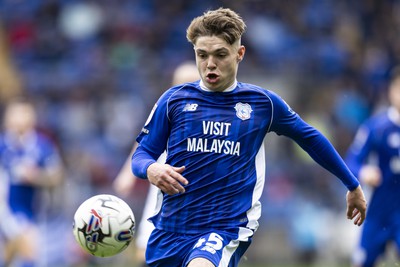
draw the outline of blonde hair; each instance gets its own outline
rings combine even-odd
[[[193,82],[200,79],[200,76],[196,65],[195,62],[190,61],[186,61],[186,62],[181,63],[175,70],[173,74],[172,85],[177,85],[189,82]]]
[[[195,45],[198,38],[202,36],[215,36],[220,37],[226,41],[227,43],[231,45],[240,40],[242,35],[245,31],[246,25],[240,15],[228,8],[219,8],[219,9],[208,11],[201,16],[194,18],[188,28],[186,36],[189,42]]]

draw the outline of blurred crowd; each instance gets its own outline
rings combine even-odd
[[[172,71],[182,61],[194,59],[193,49],[186,39],[186,28],[192,19],[210,8],[229,7],[241,14],[247,24],[247,30],[242,41],[247,50],[239,72],[239,81],[256,83],[266,88],[279,92],[300,115],[323,132],[343,156],[360,123],[369,115],[386,104],[385,93],[390,69],[400,61],[400,0],[303,0],[293,1],[271,0],[205,0],[199,1],[177,0],[164,1],[158,0],[1,0],[0,5],[0,100],[2,105],[15,95],[28,94],[37,107],[39,129],[51,137],[60,149],[66,168],[63,196],[57,215],[67,222],[69,235],[71,214],[82,201],[96,193],[112,193],[111,183],[122,166],[152,106],[160,94],[169,87]],[[275,140],[272,135],[268,150],[268,174],[264,198],[264,210],[260,231],[274,230],[275,234],[284,229],[283,237],[293,248],[294,256],[308,263],[317,259],[321,243],[332,237],[321,229],[323,222],[334,221],[337,216],[345,218],[343,188],[338,181],[313,163],[288,140]],[[145,190],[135,190],[130,200],[135,213],[140,217]],[[267,261],[260,252],[269,245],[249,252],[249,261]],[[264,240],[255,242],[275,243],[267,234]],[[318,217],[322,217],[318,225],[309,222]],[[341,251],[345,258],[351,252]],[[142,182],[139,187],[148,185]]]

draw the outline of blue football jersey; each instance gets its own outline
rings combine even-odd
[[[229,90],[222,92],[207,91],[199,81],[173,87],[164,93],[154,107],[145,125],[137,139],[139,145],[132,159],[132,170],[139,177],[146,178],[147,167],[166,149],[168,154],[166,163],[176,167],[187,166],[182,174],[189,182],[183,194],[170,195],[164,194],[163,202],[159,212],[152,219],[157,229],[181,233],[197,233],[214,229],[237,229],[243,241],[258,228],[258,220],[261,215],[261,205],[259,201],[263,190],[265,177],[265,160],[264,143],[267,133],[272,131],[292,138],[302,147],[319,163],[340,178],[347,187],[352,190],[358,186],[358,181],[351,173],[328,140],[315,129],[306,123],[275,93],[247,83],[237,83]]]
[[[373,164],[377,164],[382,174],[382,184],[373,190],[369,204],[368,212],[376,214],[372,217],[367,216],[367,222],[372,219],[381,221],[386,224],[391,224],[400,222],[400,128],[399,114],[393,107],[383,112],[377,114],[365,122],[359,129],[346,157],[346,161],[349,167],[355,175],[358,175],[360,168],[372,158]]]
[[[38,133],[33,132],[29,137],[25,139],[22,143],[18,141],[12,136],[5,134],[0,136],[0,165],[5,172],[7,177],[2,178],[6,178],[9,185],[8,192],[8,204],[12,212],[21,214],[28,219],[34,219],[36,211],[36,196],[40,188],[24,181],[20,174],[20,169],[27,164],[36,166],[41,169],[44,169],[50,166],[62,165],[58,152],[53,143],[49,141],[46,137]]]

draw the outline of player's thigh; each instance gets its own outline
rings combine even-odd
[[[191,235],[169,232],[157,229],[154,229],[150,236],[146,250],[146,262],[148,266],[153,267],[176,266],[183,266],[183,262],[193,245],[193,239]]]
[[[212,266],[235,267],[237,266],[241,258],[251,243],[251,237],[248,238],[246,242],[240,241],[237,233],[233,232],[219,231],[218,230],[199,236],[195,241],[185,261],[183,266],[195,267],[196,266]]]
[[[207,259],[203,258],[196,258],[192,260],[191,260],[187,266],[188,267],[215,267],[215,266],[212,262]]]

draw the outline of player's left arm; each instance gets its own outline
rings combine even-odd
[[[299,115],[292,110],[279,96],[271,95],[274,103],[274,120],[271,125],[271,130],[276,132],[279,135],[284,135],[292,139],[304,150],[311,156],[313,160],[340,179],[347,188],[351,197],[349,203],[349,198],[347,199],[348,213],[354,211],[356,215],[347,217],[352,219],[355,218],[354,224],[361,225],[365,218],[366,208],[366,201],[359,182],[346,165],[344,161],[330,142],[325,136],[316,129],[302,120]]]

